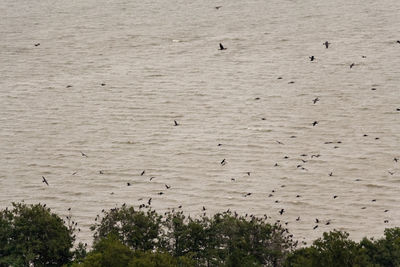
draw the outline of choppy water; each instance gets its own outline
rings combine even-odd
[[[299,240],[310,240],[333,228],[349,231],[352,239],[382,235],[385,227],[400,226],[400,163],[393,160],[400,157],[400,111],[400,44],[395,43],[400,37],[400,2],[396,0],[373,1],[369,0],[336,1],[302,0],[165,1],[91,0],[52,1],[2,0],[0,7],[0,208],[8,207],[12,201],[44,202],[60,215],[67,216],[69,206],[82,231],[78,237],[84,241],[91,241],[89,227],[100,210],[124,203],[138,205],[152,198],[152,206],[160,212],[181,205],[187,214],[199,214],[204,205],[210,213],[229,209],[259,215],[265,214],[285,222]],[[221,41],[228,49],[224,51],[217,50]],[[332,44],[328,50],[321,44],[327,40]],[[50,187],[42,183],[42,175],[48,179]],[[322,221],[314,231],[315,217]],[[286,211],[281,217],[278,212],[282,207]],[[316,59],[312,62],[308,59],[312,54]],[[223,166],[219,163],[224,159],[228,163]],[[174,120],[181,124],[175,128]],[[320,101],[313,105],[316,96]]]

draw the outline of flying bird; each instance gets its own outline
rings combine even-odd
[[[84,157],[88,157],[86,154],[81,151],[81,155]]]
[[[313,101],[314,104],[317,104],[315,103],[319,101],[319,98],[317,96]]]
[[[313,56],[308,57],[310,58],[310,61],[314,61],[315,57]]]
[[[324,42],[323,45],[325,45],[326,48],[328,48],[330,44],[328,41]]]
[[[354,65],[355,67],[355,63],[353,63],[350,65],[350,70]]]
[[[219,48],[220,46],[219,50],[225,50],[228,48],[226,48],[221,44],[223,43],[219,43]]]
[[[311,124],[314,126],[316,126],[318,123],[318,121],[315,121]]]
[[[143,170],[141,174],[142,177],[145,173],[145,170]]]
[[[175,119],[174,121],[174,126],[178,126],[179,125],[177,121]]]
[[[44,183],[48,186],[49,186],[49,184],[45,177],[43,176],[42,175],[43,180],[41,181]]]

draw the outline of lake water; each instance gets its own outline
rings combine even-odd
[[[99,212],[125,203],[137,206],[152,198],[152,207],[161,212],[180,206],[186,214],[200,214],[204,205],[209,214],[230,209],[244,214],[267,215],[274,221],[288,222],[287,227],[299,241],[309,241],[321,236],[322,232],[337,229],[348,231],[353,240],[367,236],[381,236],[386,227],[400,226],[400,110],[400,45],[396,41],[400,39],[400,0],[342,0],[335,1],[303,0],[164,1],[92,0],[50,1],[4,0],[0,2],[0,209],[15,201],[45,203],[61,216],[72,215],[82,229],[77,238],[91,243],[90,225]],[[319,227],[313,231],[316,217],[320,220]],[[42,183],[42,175],[49,181],[49,187]],[[326,41],[331,43],[327,50],[322,43]],[[228,49],[219,51],[219,42]]]

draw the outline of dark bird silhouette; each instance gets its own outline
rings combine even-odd
[[[106,84],[105,83],[101,83],[101,86],[105,86]]]
[[[315,225],[313,228],[314,230],[318,228],[318,225]]]
[[[231,181],[235,181],[235,178],[231,178]]]
[[[333,176],[333,172],[331,172],[330,171],[329,176]]]
[[[145,170],[143,170],[141,174],[142,177],[145,173]]]
[[[218,10],[223,6],[215,6],[215,9]]]
[[[226,164],[226,160],[224,158],[220,163],[221,165],[225,165]]]
[[[152,179],[156,178],[154,177],[150,177],[150,179],[148,180],[152,181]]]
[[[165,185],[166,189],[170,189],[171,187],[172,186],[168,186],[166,183]]]
[[[174,121],[174,126],[178,126],[179,125],[177,121],[175,119]]]
[[[149,198],[148,203],[148,205],[151,205],[152,198]]]
[[[310,61],[314,61],[315,57],[313,56],[308,57],[310,58]]]
[[[335,199],[339,196],[336,195],[334,195],[333,198]]]
[[[34,45],[35,47],[40,46],[40,43],[35,43]]]
[[[398,162],[399,159],[395,157],[393,160],[393,161]]]
[[[384,223],[388,223],[389,221],[388,220],[384,220]]]
[[[247,172],[247,175],[250,176],[250,172]]]
[[[88,157],[85,153],[81,152],[81,155],[84,157]]]
[[[316,217],[315,221],[318,225],[319,222],[319,219],[317,218]]]
[[[220,46],[219,50],[225,50],[228,48],[226,48],[221,44],[223,43],[219,43],[219,48]]]
[[[314,104],[317,104],[315,103],[319,101],[319,98],[317,96],[313,101]]]
[[[353,63],[350,65],[350,69],[355,66],[355,63]]]
[[[285,144],[283,143],[278,140],[276,140],[277,143],[283,145]]]
[[[72,208],[68,208],[68,211],[72,210],[70,209]]]
[[[388,212],[389,210],[386,209],[384,212]]]
[[[394,174],[394,172],[388,171],[389,174],[392,175]]]
[[[300,217],[299,217],[295,219],[297,220],[295,221],[300,221]]]
[[[99,174],[103,174],[105,173],[101,170],[100,169]]]
[[[206,209],[203,205],[202,210],[205,211],[206,211]]]
[[[222,144],[220,143],[216,146],[222,146]]]
[[[400,44],[400,40],[397,40],[397,43]]]
[[[73,86],[71,85],[67,85],[66,88],[71,88]]]
[[[248,193],[243,196],[245,197],[250,196],[252,193]]]
[[[325,45],[326,48],[328,48],[330,44],[328,41],[324,42],[323,45]]]
[[[131,183],[127,182],[127,186],[131,186]]]
[[[311,124],[314,126],[316,126],[318,123],[318,121],[315,121]]]
[[[48,186],[49,186],[49,184],[45,177],[43,176],[42,175],[43,180],[41,181],[44,183]]]
[[[284,209],[282,209],[279,211],[279,212],[281,216],[284,212]]]
[[[72,175],[76,175],[77,173],[77,171],[76,171],[72,173]]]
[[[326,225],[330,225],[330,221],[328,221],[324,224]]]
[[[164,193],[163,192],[159,192],[158,195],[163,195]]]

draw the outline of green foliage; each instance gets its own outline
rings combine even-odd
[[[92,252],[88,253],[85,259],[80,264],[76,263],[70,266],[73,267],[107,267],[111,266],[116,267],[124,267],[128,266],[137,267],[156,267],[160,266],[167,267],[177,266],[186,267],[193,266],[193,262],[189,259],[185,257],[180,257],[176,258],[166,253],[154,252],[148,251],[144,252],[140,250],[134,251],[120,241],[117,236],[110,234],[109,236],[98,241],[95,246]]]
[[[364,238],[360,243],[361,247],[363,248],[369,259],[371,263],[375,264],[375,266],[380,266],[391,267],[400,266],[400,228],[392,228],[384,230],[385,237],[375,241]]]
[[[37,266],[59,266],[69,262],[73,255],[71,251],[74,240],[72,234],[74,230],[73,227],[69,228],[65,226],[63,220],[41,204],[29,205],[18,203],[12,203],[13,207],[11,211],[7,209],[0,211],[0,266],[27,266],[30,264]]]
[[[114,235],[111,234],[107,237],[99,240],[94,247],[93,251],[89,253],[80,265],[76,264],[71,266],[94,266],[92,267],[102,266],[106,267],[110,266],[119,267],[123,267],[127,266],[133,255],[133,252],[126,246],[120,242],[118,238]]]
[[[184,256],[195,261],[197,266],[256,266],[265,265],[278,266],[282,265],[287,253],[294,248],[292,240],[288,237],[287,230],[277,224],[271,225],[264,219],[253,217],[249,219],[244,217],[234,216],[229,212],[215,215],[211,217],[204,215],[198,218],[186,218],[182,212],[169,212],[162,216],[151,210],[146,211],[136,210],[124,206],[107,212],[101,222],[91,228],[95,231],[95,244],[108,235],[113,234],[124,244],[136,252],[149,250],[167,252],[176,259]],[[151,254],[152,257],[146,257],[146,260],[155,260],[154,256],[164,258],[159,254]],[[145,259],[141,259],[137,264]]]
[[[239,216],[230,212],[219,213],[212,216],[203,215],[195,218],[187,217],[181,212],[172,211],[161,215],[150,209],[146,210],[123,206],[106,212],[100,222],[90,227],[94,232],[93,250],[87,253],[86,246],[80,243],[73,251],[75,225],[69,221],[67,225],[56,215],[43,205],[30,205],[14,203],[12,209],[0,210],[0,266],[51,266],[94,267],[158,267],[227,266],[232,267],[241,266],[332,267],[391,267],[400,266],[400,228],[385,229],[384,237],[376,240],[365,238],[358,243],[350,240],[348,233],[334,230],[315,240],[311,246],[295,250],[295,246],[287,230],[278,224],[270,224],[263,218]]]
[[[110,211],[106,212],[100,224],[93,225],[91,229],[95,232],[94,239],[95,237],[95,243],[106,237],[110,234],[117,236],[122,243],[134,250],[140,250],[145,251],[154,249],[163,240],[160,240],[162,228],[161,221],[162,217],[152,210],[147,210],[147,212],[136,210],[132,207],[122,206],[124,207],[112,209]]]
[[[163,253],[159,252],[154,253],[149,251],[147,252],[137,251],[128,266],[131,267],[173,267],[177,266],[182,267],[190,267],[194,265],[193,261],[188,258],[183,256],[179,257],[174,257],[167,253]]]

